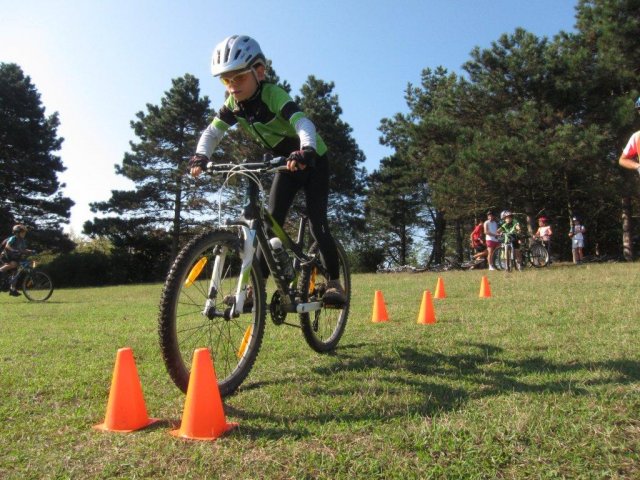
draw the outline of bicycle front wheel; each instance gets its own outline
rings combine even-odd
[[[531,248],[530,253],[530,262],[533,266],[537,268],[544,267],[548,264],[549,260],[549,254],[546,248],[542,245],[538,244],[534,244]]]
[[[493,263],[494,267],[498,270],[505,270],[507,267],[507,252],[504,244],[496,248],[493,252]]]
[[[185,246],[175,260],[164,285],[159,314],[159,331],[161,348],[166,367],[172,380],[185,393],[187,389],[193,352],[198,348],[209,347],[212,356],[221,396],[228,396],[236,390],[252,369],[262,342],[266,315],[266,294],[263,279],[258,262],[254,259],[251,271],[246,286],[253,290],[253,307],[246,305],[243,313],[236,317],[206,314],[205,306],[209,301],[215,308],[215,312],[229,312],[238,285],[242,261],[241,256],[242,242],[237,234],[227,231],[212,231],[196,237]],[[220,277],[219,285],[215,288],[213,280],[214,266]]]
[[[346,254],[342,246],[336,241],[339,265],[339,275],[345,291],[346,301],[342,308],[325,307],[310,313],[299,315],[303,334],[309,346],[318,353],[324,353],[334,350],[345,330],[350,307],[351,289],[350,271]],[[299,284],[302,302],[321,301],[325,291],[328,279],[322,266],[317,246],[314,242],[309,254],[316,259],[303,267]]]
[[[44,272],[38,270],[34,270],[25,274],[21,289],[28,300],[35,302],[44,302],[50,298],[54,290],[51,278]]]

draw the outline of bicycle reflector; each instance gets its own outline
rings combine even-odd
[[[206,257],[203,257],[194,265],[189,273],[185,282],[185,287],[190,287],[195,281],[208,261]]]
[[[246,330],[242,341],[239,349],[236,355],[240,359],[243,357],[246,352],[251,336],[253,332],[253,327],[251,324]]]

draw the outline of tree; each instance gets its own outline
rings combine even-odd
[[[420,187],[420,182],[410,162],[399,154],[382,160],[379,169],[373,172],[368,178],[369,190],[366,204],[368,230],[378,232],[377,244],[387,253],[393,262],[399,265],[405,265],[417,257],[412,250],[416,228],[420,225],[419,215],[424,203],[423,191]]]
[[[187,74],[183,77],[172,80],[172,86],[162,99],[160,106],[147,104],[147,112],[138,112],[131,126],[140,141],[131,143],[131,152],[126,152],[121,166],[116,165],[116,173],[132,180],[137,187],[133,191],[113,191],[110,201],[91,204],[93,211],[113,214],[108,217],[95,219],[85,224],[85,233],[92,235],[105,235],[111,239],[115,247],[141,253],[157,264],[160,259],[166,259],[166,250],[170,251],[170,258],[174,258],[178,250],[181,237],[190,225],[197,225],[202,222],[197,213],[212,210],[205,191],[206,180],[202,180],[199,184],[186,175],[188,158],[193,154],[199,136],[206,124],[209,113],[209,101],[207,97],[200,97],[199,82],[194,76]]]
[[[34,230],[30,236],[32,243],[64,250],[72,249],[73,243],[63,235],[61,225],[68,222],[73,201],[62,194],[65,185],[59,182],[57,175],[65,170],[62,160],[53,153],[60,150],[63,139],[57,135],[59,120],[57,111],[47,117],[38,90],[17,64],[0,63],[0,172],[0,196],[3,201],[0,207],[0,233],[10,232],[13,224],[19,222],[26,224]]]

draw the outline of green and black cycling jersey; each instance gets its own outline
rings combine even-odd
[[[308,121],[305,115],[285,90],[278,86],[267,82],[262,82],[253,97],[237,103],[232,95],[228,96],[224,104],[218,112],[212,123],[214,128],[224,133],[237,123],[256,140],[266,148],[276,155],[288,156],[292,152],[301,148],[301,140],[296,128],[296,124],[301,121]],[[327,148],[320,135],[316,133],[314,146],[318,156],[326,154]]]

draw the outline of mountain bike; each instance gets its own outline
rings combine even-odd
[[[547,266],[549,262],[549,253],[547,249],[540,239],[534,237],[532,240],[524,242],[522,249],[523,265],[529,264],[534,267],[539,268]]]
[[[299,327],[310,348],[323,354],[335,349],[345,330],[350,307],[351,285],[350,272],[345,251],[337,241],[339,273],[346,295],[346,302],[338,306],[325,304],[322,298],[327,287],[328,274],[322,262],[317,244],[308,232],[308,218],[300,218],[296,241],[292,239],[265,209],[265,193],[262,183],[264,177],[286,168],[286,158],[278,157],[253,163],[207,165],[207,174],[224,176],[223,189],[236,175],[245,179],[247,202],[239,217],[194,238],[179,252],[164,283],[159,316],[159,331],[161,350],[168,373],[178,388],[186,393],[189,377],[189,366],[194,349],[205,346],[210,348],[214,361],[220,392],[223,397],[233,394],[251,371],[263,341],[267,309],[274,324]],[[258,247],[275,282],[275,289],[268,303],[264,277],[256,254]],[[289,314],[297,314],[299,323],[287,322]]]
[[[539,240],[535,239],[530,243],[527,236],[521,236],[522,241],[520,247],[522,259],[522,267],[530,265],[536,268],[540,268],[548,265],[549,259],[549,254],[546,248]],[[506,269],[510,272],[515,264],[515,252],[510,241],[506,240],[506,234],[503,244],[494,251],[494,267],[500,270]]]
[[[24,259],[19,260],[17,270],[12,274],[4,274],[2,283],[0,286],[0,291],[8,291],[12,282],[15,280],[17,288],[21,289],[24,295],[29,301],[38,302],[44,302],[50,298],[54,289],[52,280],[46,273],[36,268],[38,263],[34,260]]]
[[[512,243],[512,234],[504,233],[503,236],[502,244],[493,251],[493,263],[495,268],[499,270],[504,270],[510,273],[516,265],[515,252]]]

